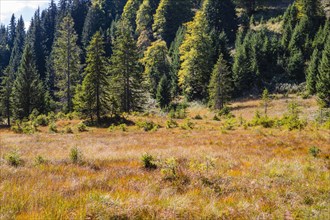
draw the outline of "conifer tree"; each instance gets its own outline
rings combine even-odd
[[[36,67],[35,62],[35,58],[31,46],[28,44],[26,44],[16,79],[13,86],[12,96],[13,108],[13,114],[15,118],[20,119],[27,118],[31,114],[33,110],[38,110],[38,112],[43,112],[44,102],[44,91],[43,84],[39,77]]]
[[[157,89],[157,91],[156,98],[159,105],[162,109],[166,107],[170,104],[171,100],[170,87],[170,82],[167,77],[166,75],[163,75],[159,82]]]
[[[262,94],[262,101],[263,103],[265,116],[267,116],[267,114],[268,106],[271,100],[270,98],[268,89],[264,89],[264,90]]]
[[[20,63],[20,62],[23,52],[25,40],[25,29],[24,22],[22,16],[21,16],[17,23],[15,34],[15,38],[13,48],[11,53],[10,60],[9,64],[12,69],[16,72]]]
[[[5,117],[7,118],[7,125],[9,126],[11,125],[12,107],[11,97],[13,85],[15,78],[13,70],[8,67],[4,70],[4,74],[1,79],[0,90],[0,114]]]
[[[144,66],[145,68],[144,75],[147,77],[149,86],[150,87],[150,91],[153,97],[156,98],[157,91],[158,85],[161,79],[164,75],[168,78],[171,70],[170,62],[170,58],[168,54],[168,49],[166,45],[166,41],[159,40],[157,41],[152,43],[152,44],[147,50],[144,54],[144,56],[141,62]]]
[[[79,74],[80,68],[80,50],[77,44],[77,36],[74,29],[74,25],[73,20],[69,14],[68,16],[64,17],[57,31],[57,37],[54,43],[53,50],[53,65],[55,73],[56,86],[58,90],[56,94],[62,105],[62,109],[66,112],[70,112],[73,110],[72,99],[74,95],[75,87],[81,78]]]
[[[100,32],[97,32],[93,37],[87,49],[87,55],[85,72],[84,73],[85,77],[82,84],[82,92],[84,96],[85,102],[83,105],[92,120],[96,114],[97,122],[100,123],[102,115],[106,114],[109,108],[109,96],[108,92],[109,88],[109,83],[106,68],[106,64],[104,46],[103,40]]]
[[[54,0],[51,0],[51,2],[47,10],[43,11],[41,17],[41,27],[44,32],[43,37],[43,42],[44,52],[46,56],[50,56],[49,55],[51,52],[52,46],[54,41],[56,25],[56,20],[58,12],[57,9],[56,5],[54,2]]]
[[[304,59],[303,54],[301,50],[297,48],[293,48],[290,52],[290,55],[287,62],[286,67],[286,71],[288,79],[292,82],[301,82],[305,80],[304,67]]]
[[[201,100],[206,98],[208,93],[207,88],[209,82],[213,64],[212,57],[214,53],[212,46],[212,40],[208,32],[208,24],[205,15],[202,10],[197,12],[193,21],[187,24],[187,29],[184,40],[180,48],[180,52],[182,64],[180,70],[178,74],[179,80],[179,84],[183,90],[184,93],[189,100]]]
[[[8,42],[9,50],[11,51],[13,47],[15,38],[16,36],[16,19],[14,14],[12,14],[8,28]]]
[[[142,109],[143,104],[144,100],[144,96],[143,89],[144,89],[143,82],[141,67],[139,63],[139,58],[136,43],[132,35],[132,30],[126,23],[122,21],[118,26],[116,37],[114,41],[113,50],[113,54],[111,58],[111,64],[110,68],[112,76],[112,85],[111,83],[112,92],[116,97],[115,99],[119,104],[121,111],[124,112],[138,111]]]
[[[320,61],[319,69],[319,75],[318,75],[316,87],[318,96],[322,105],[323,106],[329,108],[330,106],[330,36],[328,36],[325,44],[325,48],[322,53],[322,57]]]
[[[226,61],[224,59],[222,54],[220,54],[218,61],[214,67],[211,78],[209,86],[209,102],[210,106],[214,109],[222,109],[224,106],[226,102],[228,102],[231,96],[232,88],[232,83],[231,72],[228,66]]]
[[[309,94],[315,94],[316,90],[316,83],[318,75],[318,68],[321,55],[321,54],[317,48],[316,48],[313,53],[307,69],[306,72],[307,73],[306,78],[306,84],[307,90]]]
[[[142,0],[128,0],[124,8],[123,13],[121,17],[132,29],[134,32],[136,29],[136,22],[137,12],[142,2]]]

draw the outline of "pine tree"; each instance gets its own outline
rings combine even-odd
[[[303,54],[300,49],[296,48],[293,48],[290,53],[286,66],[286,71],[288,79],[292,82],[301,82],[305,80],[304,67],[304,59]]]
[[[306,72],[307,73],[306,78],[306,82],[307,90],[309,94],[315,94],[316,90],[316,83],[318,75],[319,75],[318,70],[319,63],[321,55],[321,54],[317,48],[316,48],[313,53],[307,69]]]
[[[48,9],[43,11],[41,17],[41,28],[44,32],[43,37],[43,42],[44,52],[46,56],[50,56],[49,55],[51,52],[52,47],[54,40],[56,25],[56,20],[58,12],[57,9],[56,5],[54,2],[54,0],[51,0],[51,2],[48,8]]]
[[[11,51],[13,47],[15,38],[16,38],[16,19],[14,14],[12,14],[8,28],[8,42],[9,50]]]
[[[148,82],[150,89],[150,91],[153,97],[156,98],[157,91],[158,85],[161,79],[164,75],[170,78],[169,74],[171,70],[170,63],[170,58],[168,54],[168,49],[166,45],[166,41],[159,40],[157,41],[152,43],[152,44],[147,50],[144,54],[144,56],[141,62],[144,66],[145,68],[144,75],[148,78]]]
[[[125,21],[132,29],[134,32],[136,29],[136,22],[137,12],[142,2],[142,0],[128,0],[124,8],[123,15],[122,13],[121,19],[125,20]]]
[[[175,0],[161,0],[154,16],[154,22],[152,26],[154,33],[154,37],[157,39],[161,39],[165,41],[168,46],[172,42],[179,27],[183,24],[191,20],[193,16],[192,8],[193,4],[192,0],[183,0],[179,1]]]
[[[215,51],[213,50],[212,45],[212,40],[208,32],[208,24],[205,15],[202,10],[197,12],[193,21],[188,23],[185,38],[180,48],[180,52],[182,64],[178,76],[179,80],[179,84],[183,90],[184,93],[189,100],[201,100],[206,98],[208,93],[207,88],[212,70],[213,63],[212,58]]]
[[[159,82],[158,86],[157,87],[157,91],[156,98],[159,105],[162,109],[166,107],[170,104],[171,100],[170,87],[170,82],[167,77],[166,75],[163,75]]]
[[[107,74],[106,65],[104,46],[103,40],[100,32],[97,32],[93,37],[87,49],[87,55],[85,72],[84,73],[85,77],[82,84],[82,92],[84,95],[85,102],[84,105],[89,116],[93,119],[93,115],[96,115],[98,124],[100,123],[102,115],[106,114],[109,109],[109,96],[108,92],[109,88],[109,83]]]
[[[28,44],[26,44],[18,72],[18,74],[13,86],[12,96],[13,108],[13,113],[15,118],[20,119],[27,118],[31,114],[33,110],[38,110],[38,112],[43,112],[44,102],[44,90],[42,82],[39,77],[36,67],[35,62],[35,58],[31,46]]]
[[[232,83],[231,72],[228,66],[226,61],[224,59],[222,54],[220,54],[218,61],[214,67],[211,78],[209,86],[209,100],[210,106],[214,109],[222,109],[224,106],[226,102],[228,102],[231,96],[232,88]]]
[[[7,118],[7,125],[9,126],[11,125],[12,107],[11,97],[13,84],[15,78],[13,70],[8,67],[4,70],[4,74],[1,79],[0,90],[0,114]]]
[[[267,115],[268,106],[271,100],[270,98],[268,89],[264,89],[263,93],[262,94],[262,103],[264,107],[264,111],[266,117]]]
[[[317,80],[316,87],[318,96],[320,100],[320,103],[325,107],[330,107],[330,36],[328,36],[325,45],[326,45],[324,50],[323,51],[322,56],[319,67],[319,74],[317,78]]]
[[[143,92],[143,80],[141,72],[141,68],[139,62],[139,58],[136,43],[132,35],[132,29],[125,23],[121,22],[118,26],[116,37],[114,41],[113,50],[113,54],[111,58],[111,65],[110,67],[112,75],[112,94],[116,94],[116,99],[120,104],[120,108],[122,112],[126,112],[137,111],[141,110],[144,101]]]
[[[54,67],[57,91],[57,96],[62,103],[62,109],[66,112],[70,112],[73,110],[72,99],[74,95],[75,87],[80,79],[81,78],[79,74],[80,68],[80,50],[77,44],[77,36],[74,29],[74,25],[73,20],[69,14],[68,16],[64,17],[57,31],[57,37],[54,43],[53,50],[53,67]]]
[[[14,45],[12,50],[9,64],[14,71],[16,72],[20,63],[20,62],[23,52],[25,40],[25,31],[24,22],[22,16],[21,16],[17,23],[15,34],[16,36],[15,35]]]

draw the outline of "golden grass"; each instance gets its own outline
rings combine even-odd
[[[301,131],[288,131],[283,129],[245,128],[235,126],[234,130],[221,132],[221,122],[212,120],[214,113],[195,104],[189,111],[190,116],[202,115],[203,120],[190,120],[196,124],[193,130],[183,130],[179,128],[165,129],[166,117],[154,116],[147,117],[137,116],[128,116],[132,120],[151,120],[162,126],[158,131],[145,132],[135,126],[129,127],[127,132],[117,130],[110,132],[106,129],[92,128],[87,132],[70,134],[49,134],[47,128],[42,128],[40,133],[29,135],[15,134],[7,130],[0,130],[0,150],[1,154],[0,169],[0,219],[190,219],[285,219],[329,219],[330,187],[330,132],[325,130],[307,128]],[[247,100],[231,104],[236,116],[241,115],[246,119],[252,118],[259,106],[260,100]],[[174,180],[166,180],[161,171],[164,160],[176,157],[178,174]],[[25,164],[16,168],[8,165],[2,158],[13,149],[18,149]],[[142,168],[141,155],[146,152],[153,155],[159,163],[157,170],[146,170]],[[298,100],[303,109],[303,113],[307,118],[317,110],[314,99]],[[269,113],[272,117],[286,111],[285,100],[279,99],[272,102]],[[83,154],[83,163],[75,165],[70,162],[69,156],[71,147],[78,147]],[[308,153],[311,146],[316,146],[322,151],[319,157],[315,158]],[[34,159],[38,154],[48,160],[47,164],[34,165]],[[61,130],[69,123],[76,125],[80,121],[62,122],[57,124]],[[214,161],[214,166],[206,167],[210,160]],[[177,120],[180,125],[185,120]]]

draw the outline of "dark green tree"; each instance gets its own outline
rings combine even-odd
[[[319,74],[317,79],[316,88],[318,96],[320,100],[321,105],[325,107],[330,107],[330,36],[328,36],[325,44],[325,48],[322,53],[322,57],[320,61],[319,69]]]
[[[15,78],[13,70],[12,70],[8,67],[4,70],[4,74],[1,78],[0,91],[0,113],[2,116],[7,118],[7,125],[9,126],[11,125],[12,107],[11,97],[13,86],[14,80]]]
[[[306,72],[307,73],[306,78],[306,84],[307,90],[309,94],[315,94],[316,92],[316,83],[318,75],[318,68],[320,60],[321,54],[317,48],[316,48],[313,53],[310,61],[309,62]]]
[[[218,61],[214,67],[211,78],[209,86],[209,102],[210,106],[214,109],[222,109],[226,103],[227,102],[228,102],[231,96],[232,88],[232,81],[231,72],[222,54],[220,54]]]
[[[15,34],[16,36],[15,35],[14,45],[11,53],[10,60],[9,64],[12,69],[16,72],[20,63],[20,62],[23,52],[25,40],[25,31],[24,22],[22,16],[21,16],[17,23]]]
[[[170,89],[171,91],[170,85],[170,81],[168,80],[166,75],[163,75],[158,84],[157,89],[156,98],[159,105],[162,109],[166,107],[170,104],[171,100],[171,96]]]
[[[16,80],[14,82],[12,94],[13,112],[14,117],[18,119],[26,118],[31,114],[33,110],[38,110],[38,112],[43,112],[44,108],[44,92],[43,84],[39,77],[36,67],[35,62],[35,58],[31,46],[28,44],[26,44],[17,76]]]

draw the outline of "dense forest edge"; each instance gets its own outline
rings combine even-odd
[[[36,11],[26,32],[23,18],[12,15],[9,26],[0,26],[0,124],[21,128],[22,121],[32,120],[39,116],[51,118],[55,115],[73,115],[86,120],[86,124],[104,126],[124,120],[122,114],[139,112],[158,107],[165,113],[174,114],[190,102],[197,101],[221,113],[230,111],[226,104],[232,100],[247,97],[262,97],[266,106],[264,120],[268,120],[267,115],[267,103],[272,93],[295,93],[305,98],[316,95],[320,108],[322,124],[329,120],[330,94],[330,43],[329,2],[316,0],[276,1],[256,0],[252,1],[236,0],[127,0],[60,0],[57,6],[52,0],[48,9]]]

